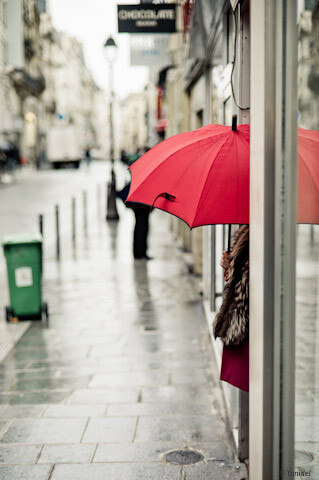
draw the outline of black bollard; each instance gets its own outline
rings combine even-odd
[[[101,216],[101,186],[99,183],[97,186],[97,214],[99,220]]]
[[[42,236],[43,236],[44,231],[43,226],[43,216],[41,213],[39,216],[39,230]]]
[[[73,196],[72,199],[72,243],[74,247],[76,243],[76,200]]]
[[[59,215],[59,207],[57,204],[55,207],[55,212],[56,236],[56,257],[58,261],[60,258],[60,234]]]
[[[87,218],[87,193],[85,190],[83,193],[83,223],[84,231],[86,234],[88,229]]]

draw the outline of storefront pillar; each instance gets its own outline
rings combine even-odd
[[[251,140],[250,183],[250,456],[250,479],[265,480],[284,477],[284,472],[293,471],[294,463],[294,394],[295,269],[296,177],[296,121],[297,117],[296,98],[296,18],[295,3],[288,0],[257,0],[251,3]]]

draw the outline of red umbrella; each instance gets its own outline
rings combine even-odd
[[[184,220],[191,228],[208,224],[240,224],[249,222],[249,125],[239,125],[237,131],[232,131],[231,127],[220,125],[208,125],[192,132],[183,133],[167,139],[150,150],[131,166],[132,180],[130,191],[127,201],[140,202],[162,209]]]
[[[234,131],[230,126],[216,125],[208,125],[195,131],[180,134],[167,139],[150,150],[131,166],[132,180],[130,191],[127,201],[144,203],[166,211],[182,219],[191,227],[212,224],[249,224],[249,125],[240,125]],[[298,223],[319,223],[319,132],[298,128]]]

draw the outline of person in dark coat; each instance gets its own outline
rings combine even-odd
[[[91,152],[90,148],[88,148],[90,147],[86,148],[85,153],[85,159],[88,166],[90,165],[92,159]]]
[[[134,213],[135,217],[135,223],[133,241],[133,254],[135,259],[143,259],[148,260],[152,258],[147,255],[147,242],[149,227],[149,215],[151,210],[150,207],[144,204],[135,202],[126,202],[129,192],[130,186],[129,182],[121,191],[117,192],[117,196],[124,202],[127,207],[132,209]]]
[[[221,306],[213,322],[213,331],[215,338],[218,337],[223,341],[223,352],[221,372],[221,379],[245,391],[249,391],[249,225],[242,225],[233,236],[231,249],[230,253],[224,252],[222,258],[221,265],[225,270],[225,278],[226,282],[224,290],[223,301]]]
[[[149,221],[150,207],[144,204],[133,202],[127,202],[127,206],[132,209],[135,215],[135,224],[133,242],[133,254],[135,259],[143,259],[148,260],[152,258],[147,255],[147,241],[149,226]]]

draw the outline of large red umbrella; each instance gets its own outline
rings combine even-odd
[[[127,201],[132,201],[145,203],[166,211],[182,219],[191,227],[209,224],[249,223],[249,125],[239,125],[237,131],[232,131],[231,127],[220,125],[208,125],[192,132],[183,133],[167,139],[150,150],[131,166],[132,179],[130,191]]]
[[[249,125],[239,125],[235,131],[232,127],[220,125],[208,125],[195,131],[184,133],[171,137],[157,145],[145,154],[130,167],[132,178],[130,191],[127,201],[144,203],[166,211],[182,219],[191,227],[212,224],[249,224]],[[297,219],[298,223],[319,223],[319,132],[298,128],[298,194]]]

